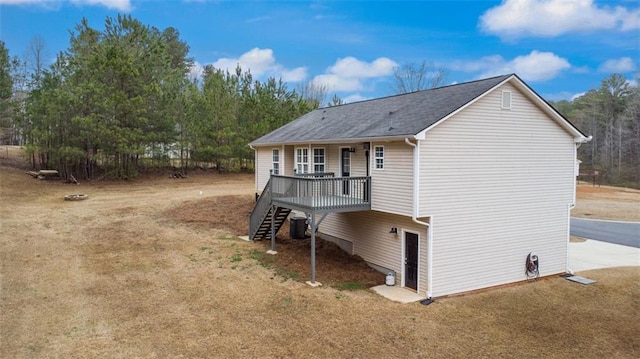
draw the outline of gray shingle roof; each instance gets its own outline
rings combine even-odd
[[[415,135],[432,125],[507,79],[513,75],[505,75],[491,78],[405,94],[314,110],[283,126],[253,141],[251,145],[291,143],[320,142],[324,141],[406,136]]]

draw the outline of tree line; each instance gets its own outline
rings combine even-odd
[[[0,43],[0,128],[4,129],[5,142],[24,144],[32,166],[58,169],[62,176],[91,179],[104,176],[124,179],[133,177],[151,168],[178,167],[184,172],[199,163],[211,163],[220,169],[238,169],[251,166],[253,154],[247,144],[249,139],[256,138],[319,106],[317,99],[302,96],[280,80],[270,78],[264,82],[253,79],[251,73],[238,67],[232,72],[206,65],[201,76],[189,76],[194,62],[188,56],[189,48],[173,27],[161,30],[143,24],[129,16],[106,19],[104,30],[93,29],[84,18],[71,33],[69,49],[57,55],[54,63],[48,68],[31,72],[28,82],[19,59],[10,57],[4,43]]]
[[[592,136],[592,141],[582,144],[578,150],[578,158],[582,161],[581,170],[599,170],[599,181],[603,183],[640,188],[640,88],[620,74],[613,74],[607,78],[603,79],[599,88],[593,89],[571,101],[564,100],[551,104],[561,113],[586,134]]]
[[[253,79],[251,73],[238,67],[233,72],[205,66],[200,76],[192,76],[193,60],[188,57],[189,48],[174,27],[162,30],[145,25],[129,16],[107,17],[103,31],[91,28],[85,18],[71,31],[69,49],[58,54],[52,66],[44,66],[44,41],[37,36],[29,45],[30,62],[9,55],[4,43],[0,40],[0,143],[24,145],[33,167],[58,169],[63,176],[91,179],[101,177],[130,178],[150,169],[172,167],[183,172],[201,164],[212,164],[219,169],[239,170],[252,167],[253,154],[247,143],[322,105],[340,105],[343,101],[335,95],[327,101],[327,88],[306,82],[291,90],[280,80],[273,78],[262,81]],[[640,91],[636,83],[617,73],[603,80],[600,87],[570,101],[550,102],[553,106],[593,140],[578,149],[583,169],[596,169],[601,171],[600,182],[640,188]],[[445,85],[447,70],[424,62],[399,66],[394,71],[391,87],[395,93],[405,93]]]

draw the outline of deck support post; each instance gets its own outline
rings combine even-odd
[[[312,285],[316,284],[315,283],[315,251],[316,229],[315,216],[315,212],[312,212],[310,217],[311,219],[311,278],[310,280]]]

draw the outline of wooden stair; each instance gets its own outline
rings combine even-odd
[[[252,240],[271,239],[271,223],[273,218],[274,222],[274,233],[277,234],[291,211],[291,209],[281,207],[273,206],[271,192],[271,178],[267,183],[262,193],[258,199],[249,217],[249,239]],[[274,218],[272,216],[272,212],[275,208]]]
[[[253,240],[267,239],[271,239],[272,208],[275,206],[269,206],[269,208],[264,216],[262,221],[260,225],[257,229],[255,233],[251,238]],[[278,233],[284,222],[290,213],[291,209],[280,207],[275,207],[274,229],[274,233]]]

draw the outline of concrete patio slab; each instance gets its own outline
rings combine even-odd
[[[378,294],[390,300],[406,304],[419,301],[426,299],[426,297],[418,294],[409,290],[400,287],[394,286],[381,285],[370,288]]]

